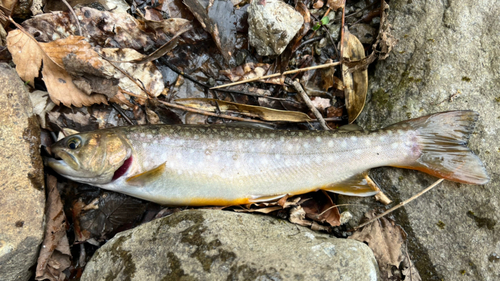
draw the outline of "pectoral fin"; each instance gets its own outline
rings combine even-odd
[[[320,189],[335,193],[340,194],[352,196],[366,197],[375,195],[380,191],[375,189],[375,188],[371,186],[369,181],[365,180],[368,173],[367,171],[360,174],[354,176],[342,182],[333,184]]]
[[[126,182],[131,185],[136,186],[143,186],[151,182],[158,180],[164,172],[166,167],[166,163],[164,163],[153,169],[133,176],[126,179]]]

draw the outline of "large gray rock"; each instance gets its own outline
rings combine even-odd
[[[119,234],[109,241],[95,253],[85,270],[81,280],[253,280],[377,280],[378,268],[372,252],[365,244],[353,240],[333,238],[290,223],[267,216],[212,210],[193,210],[176,213],[166,218],[159,219]]]
[[[304,20],[301,14],[285,3],[279,0],[253,0],[248,9],[249,39],[250,45],[256,48],[258,55],[265,56],[278,55],[282,53],[288,44],[302,26]]]
[[[40,143],[40,128],[36,118],[33,114],[28,92],[24,83],[19,77],[14,69],[6,64],[0,64],[0,187],[0,280],[28,280],[31,274],[29,270],[36,261],[39,246],[43,238],[43,223],[45,196],[44,192],[43,167],[39,151]]]
[[[409,237],[408,247],[423,280],[500,280],[500,129],[500,3],[496,1],[457,0],[447,1],[390,1],[391,8],[389,20],[394,29],[393,35],[400,41],[388,59],[377,64],[374,76],[370,78],[369,98],[364,111],[358,120],[361,126],[371,129],[383,127],[395,122],[435,112],[458,109],[471,109],[479,112],[481,116],[469,145],[484,162],[491,178],[490,183],[482,187],[445,182],[416,201],[395,212],[396,222],[402,224]],[[407,199],[437,179],[419,172],[392,168],[380,168],[371,173],[388,194],[397,201]]]

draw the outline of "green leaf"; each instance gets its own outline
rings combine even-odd
[[[315,31],[317,31],[321,26],[321,24],[322,23],[318,22],[311,28]]]
[[[327,25],[329,22],[329,18],[330,17],[326,16],[321,19],[321,23],[324,25]]]

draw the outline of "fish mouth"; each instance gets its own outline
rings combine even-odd
[[[71,154],[67,152],[62,150],[55,149],[51,152],[53,152],[53,157],[44,158],[46,159],[45,163],[55,171],[62,175],[68,175],[72,176],[79,172],[80,164],[76,157]]]

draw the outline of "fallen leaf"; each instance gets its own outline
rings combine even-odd
[[[235,54],[237,29],[238,23],[246,12],[246,9],[236,9],[231,1],[211,1],[185,0],[183,2],[197,19],[205,30],[211,35],[225,60],[228,64],[232,61]]]
[[[331,8],[334,11],[336,11],[341,8],[344,8],[345,4],[345,0],[328,0],[327,2],[327,6]]]
[[[57,187],[57,180],[54,176],[50,175],[47,178],[47,185],[48,193],[46,207],[46,220],[45,235],[38,259],[35,280],[43,280],[47,279],[54,281],[65,280],[66,275],[62,272],[70,266],[71,253],[69,247],[68,239],[66,235],[66,217],[63,210],[63,205]]]
[[[307,200],[300,205],[305,212],[305,216],[310,219],[322,223],[327,223],[332,226],[340,226],[340,214],[338,209],[333,202],[328,193],[324,192],[320,192],[312,194],[311,200]],[[303,198],[307,199],[307,197]]]
[[[274,73],[268,73],[270,66],[269,64],[261,63],[247,63],[242,65],[235,67],[231,69],[223,70],[220,71],[220,74],[224,75],[230,79],[233,82],[251,79],[260,77]],[[283,77],[278,77],[276,78],[271,78],[266,80],[265,83],[277,84],[278,85],[283,85],[284,79]]]
[[[367,244],[373,251],[379,267],[382,279],[383,280],[391,280],[388,278],[392,277],[394,268],[398,269],[401,263],[405,258],[402,252],[402,245],[406,237],[406,235],[401,227],[395,224],[395,222],[385,217],[383,217],[358,230],[351,235],[348,239],[353,239]],[[362,222],[366,221],[376,216],[375,211],[371,211],[366,214]]]
[[[368,73],[366,69],[356,70],[350,73],[348,65],[342,64],[342,71],[346,106],[348,114],[348,122],[353,123],[361,113],[365,105],[368,87]],[[352,61],[364,60],[365,56],[364,48],[360,41],[346,29],[344,30],[343,55],[345,60]]]
[[[45,129],[47,129],[47,119],[46,117],[48,112],[50,112],[55,106],[55,104],[50,100],[48,92],[37,90],[29,94],[30,99],[33,106],[33,113],[37,115],[39,119],[40,123],[40,126]]]
[[[177,99],[175,102],[189,107],[201,109],[208,111],[215,112],[218,108],[211,103],[216,102],[221,112],[234,111],[246,116],[257,117],[263,120],[270,121],[299,122],[306,122],[312,119],[306,114],[302,112],[280,110],[258,106],[249,105],[230,102],[205,98],[188,98],[186,99]]]
[[[81,207],[81,212],[75,217],[79,220],[81,233],[89,232],[91,238],[94,238],[99,241],[104,239],[124,225],[137,223],[147,206],[143,201],[123,194],[117,193],[102,192],[99,197],[93,200],[88,204]]]
[[[72,78],[63,68],[60,52],[50,44],[38,43],[34,38],[20,30],[12,30],[7,37],[7,45],[10,52],[16,65],[16,70],[21,78],[33,86],[34,84],[34,78],[38,77],[39,70],[43,62],[42,74],[48,91],[52,101],[56,104],[62,103],[67,106],[74,105],[78,107],[85,105],[90,105],[96,103],[106,103],[106,96],[98,95],[87,95],[77,88],[72,82]],[[48,55],[46,51],[54,55],[60,54],[54,58]]]

